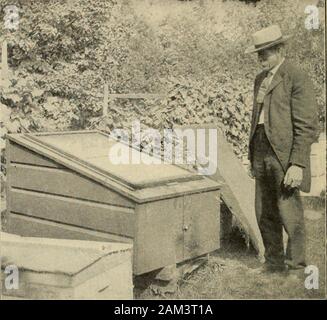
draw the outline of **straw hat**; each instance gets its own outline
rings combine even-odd
[[[272,47],[280,43],[282,43],[291,38],[291,35],[282,35],[282,33],[279,26],[277,25],[272,25],[268,27],[256,32],[252,35],[253,45],[247,48],[245,52],[246,53],[252,53],[265,49]]]

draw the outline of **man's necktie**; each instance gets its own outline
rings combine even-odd
[[[273,73],[269,71],[267,74],[267,75],[262,82],[258,92],[256,101],[260,104],[263,103],[264,99],[265,96],[271,82],[273,75]]]

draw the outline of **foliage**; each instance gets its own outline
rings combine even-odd
[[[0,24],[0,42],[7,38],[8,43],[9,62],[12,72],[10,76],[11,84],[10,89],[0,88],[0,104],[2,119],[1,138],[7,132],[46,131],[52,130],[97,128],[108,131],[118,127],[130,127],[132,120],[139,119],[145,127],[162,128],[178,125],[217,122],[224,130],[236,153],[241,156],[247,153],[247,143],[252,103],[253,77],[260,71],[255,55],[245,55],[244,50],[250,43],[249,34],[272,23],[278,23],[286,34],[295,34],[289,42],[289,57],[302,67],[313,81],[317,95],[322,123],[324,123],[324,30],[322,21],[318,30],[305,30],[304,25],[305,13],[299,9],[299,1],[280,1],[264,0],[252,3],[233,1],[195,1],[187,2],[144,0],[137,1],[121,0],[45,0],[17,1],[13,3],[21,9],[19,29],[15,31],[4,30],[4,25]],[[103,83],[109,83],[109,92],[118,93],[145,92],[166,94],[163,99],[141,100],[109,100],[108,117],[102,118]],[[10,2],[1,0],[2,7]]]

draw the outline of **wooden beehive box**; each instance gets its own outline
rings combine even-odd
[[[171,164],[113,164],[108,157],[109,150],[118,143],[107,135],[97,131],[76,131],[72,132],[33,134],[16,134],[8,135],[7,148],[7,208],[9,215],[8,228],[9,232],[29,236],[106,241],[116,241],[134,244],[134,255],[133,270],[136,275],[154,270],[211,252],[219,248],[219,183]],[[138,151],[126,145],[129,153],[137,156]]]
[[[14,235],[1,233],[1,254],[3,258],[1,262],[2,294],[2,299],[99,299],[113,300],[128,299],[133,299],[132,264],[132,246],[128,244],[73,240],[22,237]],[[8,265],[17,267],[17,284],[13,287],[7,287],[5,279],[10,272],[5,272]]]

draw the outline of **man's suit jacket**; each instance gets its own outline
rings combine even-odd
[[[317,139],[318,129],[318,110],[312,85],[306,74],[296,67],[292,65],[287,61],[284,61],[275,74],[265,96],[263,106],[265,132],[270,143],[285,172],[292,163],[304,167],[303,180],[299,190],[309,193],[311,184],[310,160],[311,144]],[[253,138],[256,127],[258,123],[260,111],[260,105],[256,103],[258,91],[263,80],[266,76],[267,72],[263,71],[255,78],[254,93],[254,100],[249,145],[249,160],[252,161],[253,151]]]

